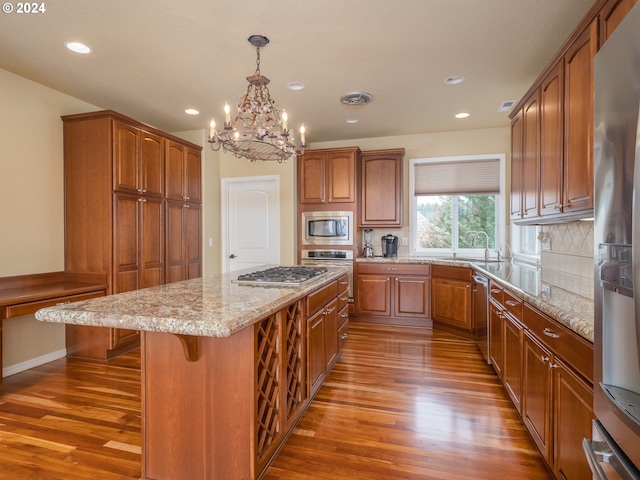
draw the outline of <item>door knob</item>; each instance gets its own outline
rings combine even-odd
[[[236,255],[235,254],[232,254],[228,257],[232,259],[236,258]]]

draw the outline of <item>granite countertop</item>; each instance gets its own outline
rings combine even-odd
[[[209,277],[205,277],[179,282],[41,309],[35,314],[38,320],[49,322],[139,330],[199,336],[227,337],[265,318],[297,300],[330,283],[349,271],[347,267],[327,266],[327,273],[300,286],[253,286],[234,283],[239,274],[247,273],[273,265],[267,265]]]
[[[523,300],[549,316],[587,340],[593,343],[594,327],[594,308],[593,299],[585,296],[585,292],[580,290],[573,276],[557,272],[547,272],[553,275],[556,285],[563,285],[543,289],[541,269],[526,265],[504,262],[485,262],[481,260],[455,260],[420,257],[402,257],[394,258],[375,257],[371,258],[357,258],[356,263],[394,263],[427,264],[471,267],[488,276],[517,297]]]

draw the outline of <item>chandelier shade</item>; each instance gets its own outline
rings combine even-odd
[[[291,157],[304,153],[305,141],[305,128],[303,124],[300,128],[300,146],[296,145],[294,137],[288,128],[288,116],[284,109],[280,110],[270,95],[268,87],[270,80],[260,73],[260,48],[265,46],[270,42],[267,37],[260,35],[253,35],[248,38],[249,43],[255,47],[257,52],[256,69],[253,75],[246,77],[248,85],[237,106],[237,113],[232,120],[230,106],[225,102],[225,121],[222,129],[216,129],[215,119],[211,120],[209,137],[208,141],[215,152],[221,149],[239,158],[245,158],[252,163],[259,161],[275,161],[282,163]]]

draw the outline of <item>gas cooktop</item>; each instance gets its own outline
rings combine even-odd
[[[310,281],[327,272],[327,268],[322,267],[294,266],[287,267],[282,266],[278,267],[274,267],[246,274],[239,275],[234,282],[242,284],[253,285],[281,285],[298,286]]]

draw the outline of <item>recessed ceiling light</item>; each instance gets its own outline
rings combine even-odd
[[[91,52],[91,49],[86,45],[78,42],[74,42],[68,41],[69,42],[65,42],[65,46],[70,50],[77,53],[83,54],[87,54]]]
[[[297,91],[302,90],[305,88],[305,84],[301,82],[291,82],[287,84],[287,88],[291,90]]]
[[[189,108],[185,110],[185,114],[186,113],[190,115],[198,115],[200,112],[198,110],[190,108]]]
[[[455,117],[459,119],[466,118],[470,116],[470,114],[465,112],[462,112],[455,115]]]
[[[444,80],[445,84],[452,85],[458,84],[463,82],[464,80],[465,82],[465,77],[461,75],[454,75],[448,77]]]
[[[351,124],[355,124],[359,122],[359,120],[355,118],[349,118],[345,120],[346,123]]]

